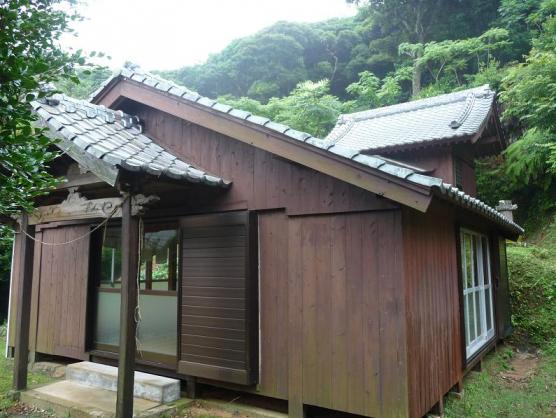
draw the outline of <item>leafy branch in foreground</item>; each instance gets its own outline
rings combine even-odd
[[[68,24],[79,16],[64,11],[59,0],[7,0],[0,3],[0,215],[7,216],[18,212],[22,209],[31,210],[33,198],[42,194],[55,185],[56,180],[46,170],[47,163],[57,155],[50,150],[51,142],[42,129],[35,126],[36,117],[32,113],[30,101],[47,96],[45,86],[60,79],[76,80],[74,69],[75,64],[85,64],[80,51],[72,53],[64,51],[60,48],[58,40],[63,33],[71,31]]]

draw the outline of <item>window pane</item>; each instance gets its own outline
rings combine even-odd
[[[491,302],[491,297],[492,299],[491,293],[491,289],[489,288],[485,290],[485,305],[486,317],[487,331],[491,330],[492,328],[492,314],[491,309],[492,311]]]
[[[478,240],[476,236],[472,236],[473,244],[473,276],[474,282],[473,286],[475,287],[479,286],[479,273],[478,269],[479,269],[478,261],[479,249],[479,245]]]
[[[141,320],[138,326],[138,344],[137,349],[139,352],[143,351],[152,353],[156,353],[173,356],[177,356],[177,296],[157,295],[140,295],[139,304],[139,308],[141,315]]]
[[[464,308],[465,330],[466,346],[469,345],[470,340],[469,321],[469,309],[468,296],[467,294],[464,298]]]
[[[100,281],[100,286],[103,287],[119,288],[121,285],[121,227],[108,227],[105,232],[101,254]]]
[[[163,291],[174,291],[178,288],[176,286],[177,270],[178,244],[177,235],[178,237],[177,229],[160,229],[145,232],[144,236],[141,261],[140,276],[140,288],[143,289]]]
[[[474,293],[475,299],[475,315],[477,326],[477,336],[479,336],[483,335],[484,330],[483,329],[483,322],[481,314],[481,303],[480,299],[481,293],[482,292],[478,291]]]
[[[464,234],[465,247],[465,251],[466,273],[467,271],[466,278],[466,288],[472,287],[473,283],[472,282],[472,262],[473,256],[471,236],[468,234]]]
[[[95,342],[98,344],[113,346],[118,346],[119,342],[120,326],[120,305],[121,299],[120,292],[116,292],[98,291],[98,297],[97,314],[95,328]]]
[[[490,261],[488,255],[488,241],[486,237],[482,237],[482,245],[483,257],[484,279],[484,284],[486,285],[490,284],[491,281],[489,267]]]
[[[470,333],[470,337],[469,341],[471,342],[475,340],[476,339],[475,324],[475,305],[473,295],[473,293],[471,293],[467,295],[469,306],[468,324]]]

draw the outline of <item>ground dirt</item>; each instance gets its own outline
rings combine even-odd
[[[500,372],[499,375],[503,382],[511,387],[520,388],[526,387],[538,370],[540,362],[538,355],[527,353],[517,353],[509,360],[509,370]]]
[[[4,410],[0,411],[0,417],[2,418],[6,417],[15,418],[56,418],[56,416],[49,413],[48,412],[27,406],[20,403],[17,403],[9,407]]]
[[[180,417],[175,418],[252,418],[248,415],[245,415],[234,412],[230,412],[224,411],[219,408],[212,408],[206,405],[205,406],[201,400],[200,402],[196,402],[185,410]]]

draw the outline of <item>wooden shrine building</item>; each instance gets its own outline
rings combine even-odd
[[[126,69],[112,78],[87,102],[59,95],[33,103],[36,114],[63,152],[49,170],[66,181],[36,202],[36,211],[20,218],[13,259],[8,347],[16,359],[18,387],[25,387],[27,347],[33,359],[46,355],[120,365],[118,411],[128,411],[134,369],[181,378],[191,390],[198,383],[225,387],[287,401],[290,417],[301,417],[309,406],[372,417],[421,417],[442,400],[499,340],[511,331],[505,240],[517,238],[523,231],[513,221],[475,198],[474,158],[502,151],[507,145],[500,130],[494,92],[485,87],[341,117],[330,137],[319,139],[270,120],[216,102],[149,74]],[[136,306],[141,314],[136,337]]]

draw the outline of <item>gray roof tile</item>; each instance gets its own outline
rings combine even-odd
[[[271,121],[267,123],[266,122],[265,127],[271,129],[280,133],[283,133],[290,129],[288,126],[283,124]]]
[[[230,115],[243,120],[247,119],[251,114],[250,112],[239,109],[233,108],[229,113]]]
[[[128,115],[86,102],[70,98],[63,95],[57,95],[46,100],[32,102],[33,107],[41,122],[48,127],[54,139],[58,137],[70,140],[73,144],[84,152],[114,167],[121,167],[127,170],[141,171],[158,176],[167,174],[175,179],[197,182],[202,182],[208,185],[229,186],[228,182],[197,169],[191,170],[190,165],[180,160],[166,151],[137,129],[137,120]],[[123,125],[125,121],[132,121],[128,128]],[[68,113],[67,109],[72,109],[72,113]],[[135,76],[131,72],[128,77]],[[106,119],[113,120],[109,124]],[[142,77],[135,77],[136,81]],[[208,180],[204,181],[205,175]]]
[[[335,127],[326,138],[328,142],[343,145],[360,151],[379,152],[401,147],[430,145],[438,141],[451,140],[455,141],[471,137],[480,132],[487,122],[492,110],[495,97],[495,93],[486,84],[485,86],[401,104],[349,114],[341,115]]]

